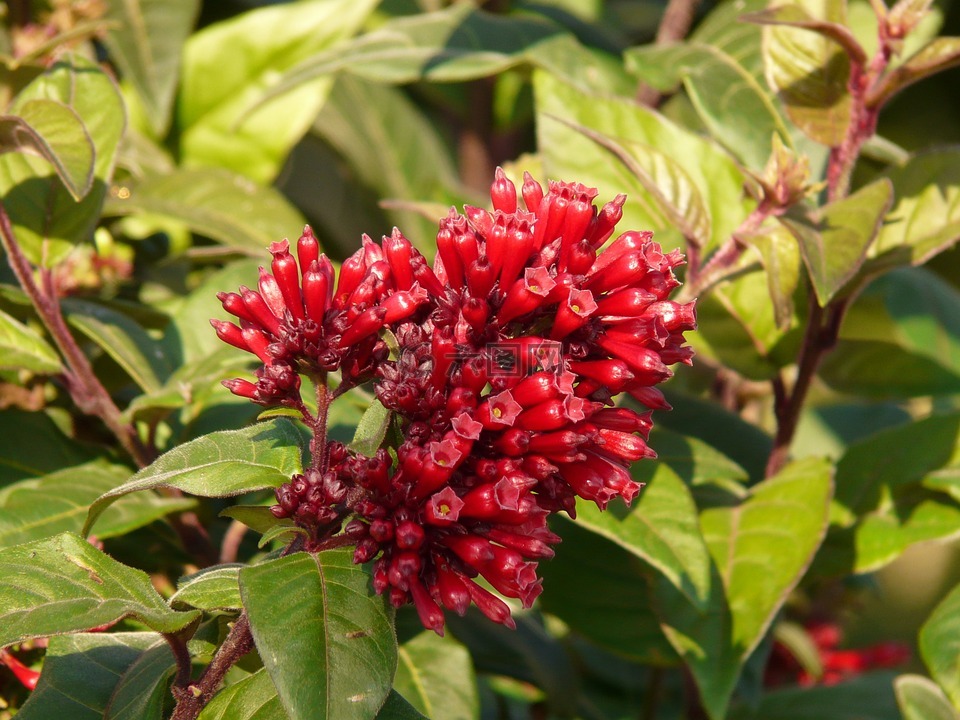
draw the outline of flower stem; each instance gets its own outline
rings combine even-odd
[[[317,412],[312,426],[313,436],[310,445],[312,457],[312,467],[322,473],[327,469],[327,455],[326,451],[327,441],[327,423],[329,407],[333,398],[327,384],[327,376],[325,372],[311,378],[315,386],[317,406]]]

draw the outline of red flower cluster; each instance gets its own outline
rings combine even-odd
[[[895,668],[908,660],[911,655],[909,647],[900,642],[883,642],[864,648],[843,650],[837,649],[843,637],[841,629],[835,623],[812,623],[806,629],[818,652],[823,672],[819,678],[812,675],[801,666],[786,647],[778,643],[774,645],[765,675],[765,686],[776,686],[793,683],[806,687],[818,684],[833,685],[871,670]]]
[[[327,371],[340,368],[346,387],[373,376],[377,399],[399,418],[403,436],[392,457],[385,447],[369,458],[322,440],[312,468],[277,490],[276,516],[293,518],[310,532],[314,550],[352,516],[343,530],[356,544],[355,562],[373,561],[373,586],[396,606],[413,602],[424,625],[442,633],[445,609],[463,614],[471,603],[495,621],[513,626],[507,603],[475,581],[480,576],[502,596],[516,598],[527,608],[542,590],[535,561],[552,556],[557,537],[547,528],[547,515],[562,510],[574,516],[577,496],[604,507],[617,495],[629,503],[641,489],[628,473],[631,462],[654,455],[647,445],[651,414],[613,406],[613,398],[624,391],[652,410],[668,407],[656,385],[671,376],[670,364],[692,361],[682,333],[695,327],[694,304],[681,305],[666,299],[678,283],[672,271],[683,262],[679,251],[664,254],[649,232],[625,232],[607,245],[621,216],[625,195],[596,208],[596,190],[578,184],[550,182],[546,191],[527,174],[521,192],[525,210],[519,208],[516,188],[500,169],[491,190],[493,212],[467,206],[463,216],[453,210],[440,223],[434,267],[397,230],[379,246],[364,238],[364,247],[344,263],[335,290],[330,262],[319,255],[309,229],[297,244],[301,279],[285,242],[273,245],[273,275],[261,271],[259,290],[220,295],[225,308],[239,318],[241,324],[213,323],[220,337],[263,360],[256,384],[238,379],[225,383],[233,392],[262,403],[285,403],[300,408],[298,372],[317,380]],[[399,348],[391,357],[378,333],[383,327],[392,330]]]

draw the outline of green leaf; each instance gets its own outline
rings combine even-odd
[[[177,612],[170,609],[152,586],[146,573],[123,565],[96,549],[77,535],[65,533],[50,538],[0,550],[0,648],[32,637],[54,635],[92,628],[132,616],[158,632],[178,632],[199,618],[199,612]]]
[[[22,479],[40,476],[67,467],[82,463],[95,457],[95,452],[66,436],[48,414],[41,412],[28,412],[16,409],[0,410],[0,436],[5,440],[0,447],[0,486]],[[44,438],[43,452],[37,452],[37,438]]]
[[[157,392],[171,371],[159,345],[135,322],[125,315],[93,302],[76,299],[66,299],[62,304],[68,323],[101,348],[146,392]]]
[[[56,352],[41,335],[31,328],[20,323],[14,318],[0,310],[0,370],[18,370],[23,369],[40,374],[54,374],[59,372],[62,366],[59,357]]]
[[[545,589],[538,602],[544,610],[560,618],[573,630],[598,645],[632,661],[660,666],[677,664],[678,657],[664,636],[649,600],[649,569],[637,556],[618,543],[581,525],[558,517],[550,526],[564,539],[556,557],[540,565],[539,571],[543,578]]]
[[[623,164],[609,162],[608,152],[572,126],[581,126],[611,138],[620,144],[631,143],[657,149],[669,148],[672,160],[682,169],[701,197],[709,223],[707,249],[717,246],[729,237],[749,212],[752,205],[743,195],[744,176],[729,156],[717,146],[674,124],[662,116],[632,102],[588,94],[543,72],[534,72],[538,138],[545,170],[550,177],[573,179],[598,188],[600,198],[610,198],[623,191],[630,198],[623,209],[622,229],[672,230],[672,223],[660,208],[648,198],[648,192],[638,178]],[[657,239],[668,247],[678,245],[677,234],[665,233]]]
[[[19,243],[31,262],[50,267],[61,261],[76,243],[92,235],[112,175],[118,147],[125,128],[125,109],[118,91],[111,78],[92,61],[76,56],[69,56],[57,62],[20,92],[9,112],[18,115],[26,104],[36,100],[55,101],[69,107],[81,121],[93,145],[93,187],[78,204],[45,159],[17,153],[0,154],[0,191]]]
[[[960,240],[960,147],[953,146],[915,155],[902,167],[891,169],[889,179],[893,184],[896,201],[871,249],[864,271],[874,273],[902,265],[920,265]]]
[[[451,637],[441,637],[428,630],[401,645],[398,650],[398,664],[393,688],[415,708],[432,720],[463,720],[479,717],[479,702],[471,658],[466,648]]]
[[[955,708],[960,709],[960,587],[955,587],[950,593],[936,608],[921,629],[918,643],[922,657],[933,677],[943,689]]]
[[[105,17],[112,21],[104,40],[112,58],[118,65],[124,78],[133,85],[144,108],[144,114],[154,135],[159,138],[166,132],[180,75],[180,64],[183,45],[193,26],[199,10],[200,0],[127,0],[108,4]]]
[[[84,530],[85,534],[89,532],[105,509],[118,499],[130,493],[162,487],[173,487],[189,493],[206,497],[227,497],[262,489],[277,487],[290,479],[292,475],[302,471],[300,435],[291,422],[284,420],[273,420],[239,430],[217,432],[176,447],[136,474],[126,483],[104,494],[91,506]]]
[[[254,673],[220,691],[200,714],[198,720],[287,720],[288,716],[284,711],[272,681],[265,669],[261,668]]]
[[[850,446],[837,466],[837,491],[831,512],[831,531],[818,562],[817,574],[861,573],[873,571],[892,561],[914,543],[955,537],[960,530],[960,506],[942,494],[925,489],[926,479],[932,474],[955,466],[960,430],[960,414],[939,416],[883,431]]]
[[[621,503],[615,503],[602,512],[592,503],[578,503],[577,523],[611,540],[651,565],[674,585],[698,609],[705,611],[709,593],[710,577],[710,558],[699,528],[696,506],[687,485],[666,465],[658,464],[656,472],[647,482],[635,505],[629,508]]]
[[[181,169],[161,176],[150,176],[140,181],[127,180],[117,194],[109,199],[103,213],[109,216],[144,213],[183,222],[194,232],[208,237],[226,246],[248,254],[262,256],[264,247],[284,237],[299,233],[305,222],[301,214],[275,189],[262,186],[242,176],[221,168]]]
[[[960,714],[952,706],[941,688],[928,678],[918,675],[907,674],[899,676],[895,681],[894,685],[897,701],[903,716],[903,720],[958,720]]]
[[[762,11],[745,15],[740,18],[743,22],[751,22],[763,25],[786,26],[807,30],[832,40],[843,48],[850,59],[862,64],[868,60],[867,55],[849,28],[837,20],[843,20],[843,10],[826,7],[828,12],[832,11],[832,17],[828,19],[817,18],[807,10],[804,4],[815,12],[822,12],[822,7],[812,3],[801,3],[775,6]]]
[[[869,247],[879,232],[884,216],[889,209],[893,198],[893,187],[889,179],[883,178],[862,188],[848,197],[825,206],[814,214],[802,216],[789,213],[779,218],[797,239],[821,308],[825,307],[857,273],[864,262]]]
[[[329,0],[282,4],[250,11],[210,26],[190,37],[184,51],[183,83],[178,108],[178,121],[181,128],[180,147],[185,166],[224,167],[264,184],[276,177],[288,152],[310,126],[325,101],[333,80],[317,76],[278,96],[271,92],[284,74],[323,53],[340,53],[343,42],[356,32],[377,3],[372,0]]]
[[[24,480],[10,485],[0,490],[0,548],[47,537],[65,531],[79,532],[82,528],[89,506],[102,494],[123,483],[131,475],[128,468],[97,460],[86,464],[64,469],[36,479]],[[169,514],[192,508],[196,503],[190,498],[164,498],[151,492],[123,499],[109,508],[102,517],[97,527],[97,537],[103,539],[124,534]]]
[[[633,142],[618,143],[609,137],[580,125],[569,124],[576,130],[610,152],[628,168],[670,223],[677,228],[690,245],[701,247],[707,244],[710,238],[710,219],[702,198],[692,180],[679,163],[666,154],[649,145]]]
[[[694,42],[687,42],[669,46],[653,45],[628,50],[625,54],[626,66],[638,77],[649,83],[658,78],[656,70],[667,73],[656,86],[663,91],[672,90],[681,79],[688,95],[709,133],[732,152],[749,167],[761,169],[769,157],[771,136],[776,133],[789,145],[790,134],[771,97],[758,80],[733,57],[715,46]]]
[[[17,715],[23,720],[48,720],[52,718],[69,718],[73,720],[102,720],[118,683],[126,671],[133,665],[146,649],[157,642],[157,634],[149,632],[125,632],[121,633],[83,633],[51,638],[45,657],[43,670],[37,686]]]
[[[241,592],[257,648],[276,687],[282,703],[291,720],[366,719],[378,710],[388,695],[397,662],[397,649],[390,616],[382,599],[371,594],[368,575],[362,568],[353,564],[351,550],[343,549],[313,555],[299,553],[242,569],[240,573]]]
[[[797,242],[785,227],[774,222],[763,226],[757,233],[739,236],[741,240],[753,246],[759,254],[766,274],[769,295],[774,309],[774,315],[778,329],[785,330],[790,327],[795,313],[794,302],[794,295],[799,285],[801,274],[801,255]]]
[[[256,532],[263,534],[278,525],[293,527],[293,521],[287,518],[281,519],[274,516],[270,510],[270,505],[234,505],[221,511],[220,516],[229,517],[244,524]]]
[[[701,529],[714,563],[708,610],[701,614],[663,579],[654,588],[655,606],[668,639],[690,668],[709,716],[716,719],[723,717],[743,663],[758,644],[781,606],[806,570],[826,531],[832,486],[830,466],[822,461],[809,459],[791,463],[777,475],[752,487],[750,497],[738,506],[707,509],[701,516]]]
[[[121,676],[113,693],[103,720],[162,720],[165,701],[169,695],[169,681],[176,670],[175,660],[169,644],[163,638],[157,638],[156,642],[142,653]]]
[[[93,178],[94,145],[83,123],[71,107],[55,100],[38,99],[25,102],[19,107],[18,116],[0,116],[0,153],[21,152],[41,157],[51,164],[73,198],[78,201],[92,188]]]
[[[867,97],[868,106],[880,107],[895,95],[908,86],[925,78],[960,64],[960,37],[938,37],[931,41],[908,58],[903,63],[884,75],[879,84]]]
[[[172,607],[191,607],[206,611],[239,609],[243,607],[240,595],[238,575],[242,565],[232,564],[209,567],[178,581],[178,591],[168,600]]]
[[[901,720],[893,690],[893,674],[885,672],[874,672],[863,674],[849,681],[833,685],[823,685],[812,687],[795,687],[767,692],[753,713],[742,706],[731,713],[729,720],[865,720]]]
[[[391,690],[383,706],[376,716],[376,720],[428,720],[427,716],[423,715],[413,707],[410,703],[394,690]]]
[[[375,399],[363,414],[358,425],[352,441],[349,448],[368,457],[372,457],[379,448],[385,437],[393,417],[393,412],[383,406],[381,402]]]
[[[813,140],[829,146],[838,146],[842,142],[851,118],[851,100],[847,87],[850,70],[850,58],[834,40],[815,30],[778,24],[763,27],[763,53],[766,76],[769,84],[778,94],[790,119]],[[786,13],[810,16],[812,21],[842,25],[845,5],[820,3],[816,0],[797,0]]]

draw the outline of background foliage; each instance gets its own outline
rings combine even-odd
[[[44,669],[33,693],[0,672],[0,715],[28,718],[159,718],[171,715],[177,658],[162,634],[180,639],[198,668],[209,662],[241,608],[247,609],[257,649],[234,667],[201,718],[765,718],[960,718],[960,590],[954,556],[936,547],[960,535],[960,265],[953,247],[960,235],[960,77],[960,5],[903,0],[888,12],[866,2],[726,0],[701,6],[688,29],[663,21],[664,3],[631,0],[453,3],[430,0],[304,0],[297,2],[166,0],[11,0],[0,12],[0,197],[13,229],[0,275],[0,636],[4,662]],[[545,592],[512,632],[478,617],[451,618],[446,638],[424,632],[409,612],[389,613],[345,550],[280,557],[289,529],[266,512],[273,489],[302,468],[302,431],[287,417],[257,419],[258,409],[218,385],[248,368],[246,358],[219,342],[206,320],[223,316],[214,292],[253,282],[266,245],[310,225],[336,259],[396,225],[430,258],[437,219],[452,205],[480,204],[498,163],[516,178],[522,171],[599,187],[601,200],[628,193],[621,229],[652,229],[665,247],[683,247],[689,259],[685,297],[699,297],[696,365],[672,379],[650,443],[660,456],[633,471],[648,487],[631,508],[583,509],[554,528],[565,539],[553,561],[542,564]],[[356,390],[331,419],[333,435],[349,443],[372,396]],[[909,643],[913,659],[878,652],[890,639]],[[848,652],[821,640],[824,626],[845,632]]]

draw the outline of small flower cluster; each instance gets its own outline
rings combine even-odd
[[[424,626],[442,633],[445,609],[462,615],[472,603],[494,621],[513,626],[509,607],[496,593],[530,606],[541,590],[536,561],[551,557],[558,538],[547,528],[547,516],[560,510],[575,515],[577,496],[603,508],[616,496],[629,503],[641,489],[628,473],[631,462],[656,455],[647,445],[652,410],[669,408],[656,385],[671,376],[670,364],[692,362],[682,334],[695,327],[694,306],[670,301],[667,296],[679,284],[672,271],[684,261],[679,252],[664,253],[649,232],[625,232],[610,242],[626,197],[621,195],[597,209],[595,189],[572,183],[550,182],[546,190],[526,173],[520,193],[500,169],[491,190],[493,212],[467,205],[462,216],[453,209],[439,224],[436,259],[432,267],[398,230],[378,245],[364,237],[363,247],[343,264],[338,280],[309,230],[298,240],[296,261],[285,242],[272,245],[272,274],[262,269],[258,289],[219,295],[226,310],[239,318],[239,325],[213,321],[219,337],[261,359],[256,383],[237,379],[225,383],[234,393],[264,404],[284,404],[301,409],[308,423],[314,422],[299,398],[299,374],[325,384],[325,372],[340,369],[343,389],[372,378],[377,399],[397,417],[402,439],[368,457],[323,439],[314,439],[314,466],[278,489],[274,515],[292,518],[311,533],[307,549],[316,549],[340,530],[355,546],[355,562],[373,562],[373,586],[396,606],[413,603]],[[649,410],[642,412],[614,406],[613,399],[626,392]],[[379,331],[391,331],[397,346],[391,354]],[[495,593],[476,581],[482,577]]]

